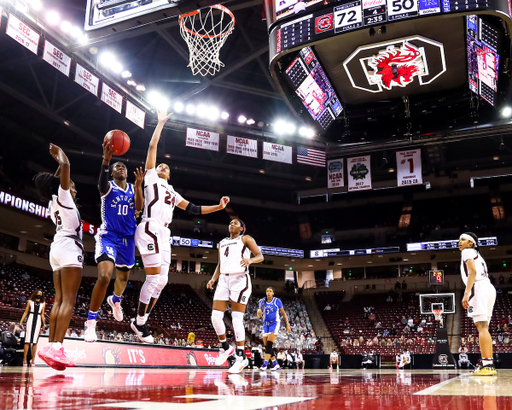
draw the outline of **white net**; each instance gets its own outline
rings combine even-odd
[[[225,7],[221,5],[216,5],[180,16],[179,21],[181,35],[188,45],[190,55],[188,67],[191,68],[193,75],[199,74],[203,76],[210,75],[215,75],[224,65],[220,60],[219,53],[227,38],[231,33],[235,24],[235,19],[232,13]]]

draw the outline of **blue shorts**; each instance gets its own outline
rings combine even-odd
[[[132,269],[135,263],[135,243],[134,236],[122,236],[109,232],[104,232],[98,231],[95,237],[96,242],[95,249],[95,259],[96,263],[106,260],[111,260],[117,268],[121,268]]]
[[[271,333],[278,335],[280,329],[280,325],[281,321],[275,321],[273,322],[264,322],[263,325],[263,335],[267,335]]]

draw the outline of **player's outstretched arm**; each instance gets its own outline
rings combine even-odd
[[[463,298],[462,303],[463,307],[468,310],[469,304],[469,300],[471,292],[472,289],[476,279],[476,271],[475,264],[473,259],[469,259],[466,261],[462,263],[465,263],[468,271],[468,279]]]
[[[172,114],[172,113],[167,114],[167,110],[157,110],[158,122],[153,134],[149,145],[145,167],[146,170],[155,168],[156,164],[157,148],[164,125]]]
[[[109,190],[108,176],[109,170],[109,166],[112,156],[111,148],[109,142],[105,141],[103,144],[103,158],[102,165],[98,182],[98,189],[102,197],[107,194]]]
[[[242,257],[241,266],[244,267],[254,263],[259,263],[263,261],[264,259],[263,255],[262,255],[260,250],[255,241],[252,237],[248,235],[244,235],[242,239],[243,243],[249,248],[251,252],[254,256],[253,257],[248,259]]]
[[[136,168],[136,170],[134,173],[135,177],[135,181],[134,185],[135,189],[135,207],[137,212],[140,212],[143,208],[144,203],[144,199],[142,189],[142,182],[144,178],[145,174],[146,173],[142,171],[142,167],[138,167],[140,168]]]
[[[198,206],[184,199],[177,205],[180,209],[184,210],[194,215],[207,214],[225,209],[227,205],[230,201],[230,198],[226,196],[223,196],[220,201],[218,205],[208,206]]]
[[[68,159],[63,150],[59,147],[51,143],[49,149],[50,153],[55,160],[59,163],[59,167],[56,172],[55,176],[60,176],[60,184],[63,190],[69,190],[70,184],[70,164]]]

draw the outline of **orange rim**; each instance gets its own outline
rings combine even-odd
[[[214,8],[222,11],[227,14],[232,18],[233,24],[230,30],[224,33],[214,35],[200,34],[190,29],[183,24],[183,18],[195,15],[195,14],[199,14],[200,10],[196,10],[186,14],[180,15],[179,20],[179,25],[185,30],[191,34],[204,38],[211,38],[222,37],[230,34],[235,26],[235,18],[233,14],[229,9],[224,6],[220,4],[216,4],[208,7]]]

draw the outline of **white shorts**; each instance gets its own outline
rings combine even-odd
[[[490,322],[491,317],[496,298],[496,291],[493,285],[487,280],[475,281],[469,300],[468,317],[473,318],[474,322],[486,321]]]
[[[252,285],[251,280],[248,274],[221,274],[219,278],[216,290],[213,299],[221,301],[230,301],[228,300],[246,305],[252,292]]]
[[[170,241],[170,229],[155,221],[142,221],[137,227],[135,234],[135,243],[141,255],[145,267],[156,267],[165,264],[170,264],[170,254],[171,250]]]
[[[65,237],[61,237],[52,242],[50,248],[49,261],[53,271],[58,271],[65,267],[74,267],[83,268],[83,253],[82,246],[79,242],[72,238]]]

